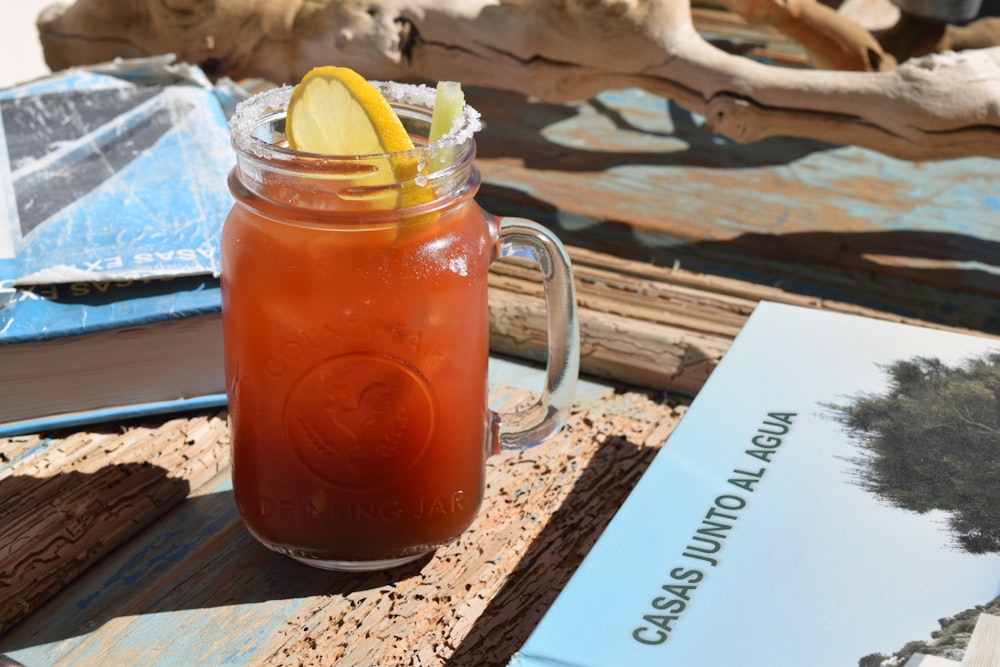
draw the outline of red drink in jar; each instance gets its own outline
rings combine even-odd
[[[559,414],[571,400],[576,372],[576,330],[569,269],[557,240],[533,222],[493,218],[473,201],[480,180],[473,163],[476,114],[468,111],[463,129],[446,141],[419,146],[431,112],[418,104],[393,103],[419,147],[405,156],[316,156],[282,147],[283,110],[290,90],[279,88],[243,104],[232,122],[238,162],[229,179],[236,203],[225,224],[222,242],[223,315],[233,454],[233,486],[240,513],[252,534],[268,547],[314,565],[336,569],[375,569],[405,562],[454,539],[472,523],[483,497],[485,461],[495,447],[494,426],[517,446],[534,444],[559,426]],[[550,360],[550,383],[528,423],[511,429],[486,406],[489,339],[487,276],[490,261],[512,247],[525,248],[556,267],[562,278],[547,281],[547,290],[559,290],[559,313],[551,318],[550,333],[560,340]]]

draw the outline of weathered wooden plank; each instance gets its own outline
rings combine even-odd
[[[667,325],[582,309],[579,313],[581,336],[581,364],[592,376],[615,379],[635,385],[692,394],[701,387],[732,340],[723,336],[705,334]],[[491,317],[491,348],[502,353],[544,361],[546,345],[544,301],[539,297],[511,296],[509,292],[499,291],[490,297]]]
[[[228,466],[228,434],[224,415],[172,419],[156,427],[138,426],[124,430],[80,432],[56,440],[38,436],[4,439],[2,450],[7,461],[0,472],[0,578],[0,634],[24,618],[86,570],[186,498],[188,493]]]
[[[349,575],[312,570],[264,550],[249,537],[237,519],[227,479],[221,475],[157,523],[94,566],[90,573],[0,639],[0,650],[30,665],[132,664],[138,655],[149,665],[200,664],[243,665],[503,664],[525,637],[596,538],[682,414],[685,405],[663,401],[656,395],[584,383],[582,402],[573,411],[564,430],[551,441],[527,452],[502,454],[490,460],[487,495],[480,517],[467,534],[429,559],[394,573]],[[522,399],[523,390],[501,387],[492,394],[500,404]],[[540,371],[525,371],[526,385],[534,385]]]
[[[665,324],[731,337],[735,336],[758,300],[718,293],[712,294],[668,280],[653,280],[581,263],[579,254],[575,253],[574,275],[579,308],[640,320]],[[535,266],[513,260],[506,260],[494,264],[490,277],[490,286],[513,293],[539,297],[543,295]]]
[[[586,374],[657,390],[696,394],[756,305],[762,299],[915,324],[926,324],[917,320],[848,303],[795,294],[778,288],[673,268],[660,267],[570,246],[577,296],[581,336],[581,369]],[[528,359],[544,360],[546,351],[545,314],[542,289],[538,271],[521,259],[507,258],[494,264],[490,277],[491,347],[496,351]]]
[[[906,162],[857,148],[835,147],[814,141],[773,139],[742,146],[709,134],[702,121],[664,99],[638,90],[607,91],[582,104],[553,105],[493,90],[471,89],[467,96],[483,113],[487,125],[478,138],[478,163],[485,179],[479,198],[486,209],[500,215],[521,215],[545,223],[568,244],[668,267],[676,264],[696,272],[742,279],[808,296],[830,299],[960,327],[1000,333],[1000,311],[995,305],[1000,293],[1000,186],[995,159],[975,158],[929,163]]]

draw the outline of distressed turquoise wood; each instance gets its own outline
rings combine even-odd
[[[422,563],[390,573],[356,574],[333,573],[306,567],[260,546],[245,529],[237,514],[228,469],[212,482],[66,588],[57,596],[0,639],[0,652],[30,667],[110,665],[121,666],[238,666],[263,661],[296,613],[316,606],[317,598],[374,590],[419,573]],[[541,391],[545,371],[539,367],[494,357],[490,365],[491,405],[497,411],[524,397],[524,391]],[[579,405],[595,405],[615,393],[608,385],[583,379],[576,387]]]
[[[479,163],[485,178],[479,201],[492,213],[530,216],[554,228],[566,242],[632,258],[738,278],[938,322],[1000,332],[1000,312],[994,300],[1000,295],[1000,162],[985,157],[920,163],[899,160],[868,150],[797,139],[771,139],[744,146],[709,133],[702,120],[662,98],[634,89],[607,92],[579,104],[552,105],[492,90],[470,90],[469,99],[481,109],[487,125],[479,137]]]

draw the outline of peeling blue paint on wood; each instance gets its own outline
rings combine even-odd
[[[929,320],[993,332],[1000,332],[1000,311],[993,301],[1000,297],[1000,162],[976,157],[935,162],[909,162],[860,148],[792,138],[772,138],[744,146],[709,132],[704,120],[653,94],[630,89],[607,92],[579,104],[555,105],[492,90],[472,90],[467,97],[482,110],[487,125],[479,137],[479,164],[485,178],[479,201],[493,213],[531,217],[552,227],[567,243],[668,266],[678,263],[692,270],[734,277]]]
[[[189,666],[194,665],[239,666],[263,661],[291,618],[328,596],[332,604],[345,604],[345,594],[371,589],[374,596],[398,574],[382,573],[351,575],[310,568],[264,548],[245,530],[237,511],[228,469],[128,544],[107,557],[0,639],[0,651],[30,667],[105,665]],[[491,359],[491,407],[498,410],[524,398],[526,391],[541,390],[545,369],[497,357]],[[616,392],[610,385],[583,379],[578,383],[577,400],[581,405],[594,405]]]

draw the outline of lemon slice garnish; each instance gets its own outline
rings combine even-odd
[[[369,168],[368,173],[358,172],[354,188],[340,192],[341,197],[357,202],[366,202],[373,209],[407,208],[434,201],[434,192],[419,176],[420,161],[417,153],[406,153],[414,148],[413,140],[382,93],[355,71],[344,67],[324,66],[315,68],[306,74],[293,91],[287,108],[285,129],[289,147],[302,152],[339,156],[368,156],[356,158],[356,165]]]
[[[350,195],[352,199],[369,201],[376,208],[406,208],[431,202],[436,197],[426,177],[426,164],[414,150],[414,143],[390,104],[379,90],[356,72],[346,67],[325,66],[311,69],[294,89],[288,104],[285,129],[289,147],[297,151],[334,156],[368,156],[360,161],[372,167],[372,172],[359,181],[360,187]],[[454,82],[441,82],[437,88],[431,122],[429,141],[436,141],[451,131],[456,119],[463,113],[464,97],[460,85]]]
[[[289,102],[286,119],[286,134],[290,148],[299,151],[331,155],[365,155],[400,152],[412,149],[414,145],[406,130],[387,101],[379,91],[355,71],[345,67],[326,66],[315,68],[306,74],[294,90]]]

